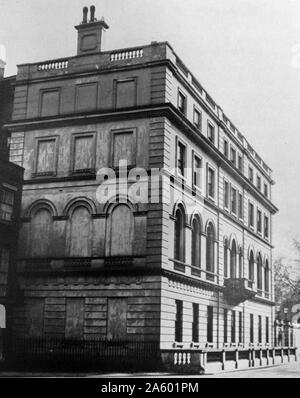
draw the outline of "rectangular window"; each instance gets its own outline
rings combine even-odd
[[[228,341],[228,310],[226,309],[224,309],[224,343],[227,343]]]
[[[53,89],[49,90],[43,90],[41,91],[40,104],[40,115],[41,117],[54,116],[59,114],[60,100],[60,89]]]
[[[239,343],[242,343],[243,341],[243,334],[242,336],[243,330],[243,313],[241,312],[239,312]]]
[[[184,144],[179,141],[178,140],[177,149],[177,168],[180,174],[183,176],[185,175],[185,171],[186,153],[186,148]]]
[[[195,155],[194,154],[193,171],[193,181],[194,187],[196,187],[200,189],[202,188],[202,177],[201,179],[202,173],[202,162],[200,158]]]
[[[261,177],[257,175],[257,189],[260,190],[261,190]]]
[[[254,343],[254,315],[252,314],[250,314],[250,343]]]
[[[212,343],[213,341],[213,308],[212,306],[208,306],[207,309],[207,341],[208,343]]]
[[[266,343],[269,343],[269,317],[266,317]]]
[[[82,135],[78,136],[74,136],[74,140],[73,145],[74,145],[73,152],[73,172],[79,172],[88,170],[92,170],[94,167],[95,154],[95,150],[94,135]]]
[[[235,167],[236,165],[236,152],[234,148],[231,148],[230,155],[230,160],[234,165]]]
[[[114,133],[113,136],[113,167],[119,167],[121,161],[126,161],[128,166],[134,166],[136,162],[135,161],[135,144],[134,140],[135,136],[133,132],[129,131],[130,132]]]
[[[227,159],[228,157],[228,143],[224,138],[224,155]]]
[[[76,86],[76,111],[83,111],[92,110],[96,108],[97,104],[97,84],[95,81],[94,83],[90,83],[82,84]]]
[[[259,210],[257,210],[257,232],[260,233],[262,232],[262,212]]]
[[[193,122],[196,128],[200,130],[201,130],[202,124],[202,119],[200,111],[198,111],[195,107],[194,109]]]
[[[267,197],[268,197],[268,186],[265,182],[264,187],[264,196]]]
[[[261,343],[262,343],[262,317],[260,314],[258,317],[258,342]]]
[[[183,323],[183,302],[180,300],[176,300],[175,303],[176,307],[176,311],[175,330],[175,341],[178,342],[182,342]]]
[[[185,116],[186,112],[186,97],[182,92],[178,91],[178,108]]]
[[[248,215],[249,227],[254,227],[254,208],[253,204],[249,202]]]
[[[56,172],[56,139],[49,139],[42,140],[38,140],[37,145],[37,149],[36,170],[36,174],[45,176],[50,175],[54,175]]]
[[[199,304],[197,304],[193,303],[193,315],[192,334],[192,341],[195,342],[199,342]]]
[[[215,174],[214,170],[209,167],[208,168],[208,177],[207,181],[208,195],[210,198],[214,198],[215,196]]]
[[[229,209],[229,183],[226,181],[224,181],[224,207],[227,209]]]
[[[236,342],[236,313],[233,309],[233,311],[231,311],[231,342],[234,343]]]
[[[248,176],[251,183],[253,183],[253,177],[254,175],[253,170],[249,165],[248,172]]]
[[[235,188],[231,188],[231,212],[236,215],[237,205],[237,192]]]
[[[11,221],[13,214],[13,210],[14,204],[15,194],[13,191],[4,189],[0,189],[0,219],[3,220],[7,221]]]
[[[130,79],[122,80],[115,81],[115,94],[114,92],[115,100],[115,107],[118,108],[122,108],[136,106],[137,88],[137,83],[135,78]]]
[[[239,171],[241,171],[242,173],[243,169],[243,164],[242,155],[238,155],[238,167]]]
[[[269,219],[266,215],[264,218],[264,236],[265,238],[269,238]]]
[[[215,130],[214,126],[210,123],[208,121],[208,138],[213,144],[215,141]]]
[[[243,219],[243,196],[240,192],[238,195],[238,213],[239,219]]]

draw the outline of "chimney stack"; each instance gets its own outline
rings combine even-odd
[[[83,18],[81,24],[76,26],[75,27],[78,32],[78,36],[77,55],[88,54],[97,52],[101,52],[102,36],[102,31],[109,28],[105,21],[103,16],[99,22],[95,17],[95,6],[90,6],[90,18],[88,23],[88,7],[83,7]]]
[[[4,78],[4,74],[6,63],[6,53],[5,48],[4,46],[0,44],[0,79]]]

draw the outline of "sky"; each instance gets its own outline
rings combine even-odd
[[[6,75],[16,74],[16,64],[40,61],[76,55],[77,35],[74,26],[81,22],[83,6],[96,5],[96,18],[104,17],[110,28],[104,35],[103,50],[148,44],[152,41],[169,41],[179,56],[232,121],[253,146],[258,153],[272,169],[276,184],[273,189],[273,201],[280,210],[274,218],[273,227],[274,258],[279,257],[294,258],[293,239],[300,238],[300,99],[300,0],[89,0],[0,0],[0,43],[6,47],[7,66]]]

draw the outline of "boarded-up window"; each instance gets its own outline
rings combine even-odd
[[[121,298],[108,298],[107,319],[107,339],[126,339],[127,335],[127,299]]]
[[[92,110],[96,108],[97,96],[97,83],[88,83],[90,84],[85,84],[77,86],[76,89],[76,110],[79,111]]]
[[[131,80],[117,81],[115,83],[115,102],[116,108],[129,107],[135,106],[136,104],[136,80],[134,79],[129,79]]]
[[[121,160],[123,161],[126,160],[128,166],[135,166],[134,151],[134,136],[133,132],[126,132],[124,133],[115,133],[113,136],[113,167],[118,167]]]
[[[90,136],[79,136],[74,138],[74,171],[78,171],[90,169],[94,168],[94,156],[95,152],[93,136],[89,135]]]
[[[32,253],[32,257],[46,257],[50,255],[50,247],[52,227],[53,220],[49,210],[45,208],[41,208],[36,212],[32,218],[31,223],[31,231]]]
[[[42,140],[38,141],[37,150],[36,172],[39,173],[54,173],[56,170],[56,140],[54,139],[51,139],[47,140]]]
[[[91,216],[89,211],[86,207],[82,206],[78,206],[73,212],[71,217],[70,224],[70,256],[79,257],[90,257],[91,252],[90,248],[91,244]]]
[[[83,339],[84,331],[84,299],[80,298],[68,298],[66,302],[66,316],[65,337],[68,338],[79,339]]]
[[[4,305],[1,305],[0,303],[0,329],[2,328],[6,328],[6,311]],[[1,353],[0,351],[0,355],[1,357]]]
[[[33,337],[40,337],[43,335],[44,323],[44,299],[41,299],[37,298],[35,299],[29,299],[27,303],[27,324],[28,336]]]
[[[111,235],[110,239],[111,245],[111,256],[132,256],[132,242],[134,223],[133,216],[130,208],[126,205],[121,204],[115,207],[111,215]]]
[[[49,116],[53,116],[59,114],[60,93],[60,91],[58,90],[52,90],[48,91],[43,91],[41,94],[41,101],[40,114],[42,117]]]

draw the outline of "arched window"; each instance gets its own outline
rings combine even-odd
[[[258,290],[262,290],[262,284],[263,270],[262,259],[261,254],[258,254],[257,259],[257,286]]]
[[[250,281],[253,282],[254,282],[254,256],[252,251],[250,252],[249,263],[248,276]]]
[[[75,208],[71,215],[70,222],[70,250],[69,255],[72,257],[91,257],[91,216],[90,212],[86,206],[80,205]]]
[[[237,276],[237,269],[236,265],[237,257],[237,249],[235,240],[233,240],[231,249],[230,258],[230,274],[231,278],[236,278]]]
[[[174,245],[174,258],[182,262],[185,262],[185,215],[183,209],[179,208],[178,208],[175,215],[175,224]]]
[[[265,283],[265,290],[268,294],[270,290],[270,274],[269,263],[267,259],[265,263],[265,270],[264,268],[265,275],[264,273]]]
[[[52,232],[53,221],[52,216],[50,212],[47,208],[41,208],[36,211],[32,217],[31,222],[31,240],[32,244],[31,247],[31,251],[32,257],[46,257],[50,256],[50,244],[52,240],[51,238]]]
[[[192,224],[192,265],[198,267],[202,266],[201,265],[201,229],[199,220],[196,218],[194,218]]]
[[[215,232],[212,223],[209,223],[208,227],[207,228],[206,250],[206,257],[207,271],[213,273],[214,273],[215,269],[214,262],[215,264],[214,242],[215,244]],[[210,275],[210,279],[212,278]]]
[[[228,243],[227,238],[224,242],[224,277],[227,278],[228,276]]]
[[[134,227],[134,220],[132,212],[130,208],[127,204],[118,204],[113,210],[111,214],[110,246],[110,256],[132,256],[133,252],[132,247]]]
[[[239,275],[238,275],[241,279],[243,276],[243,254],[242,249],[240,246],[239,253]]]

